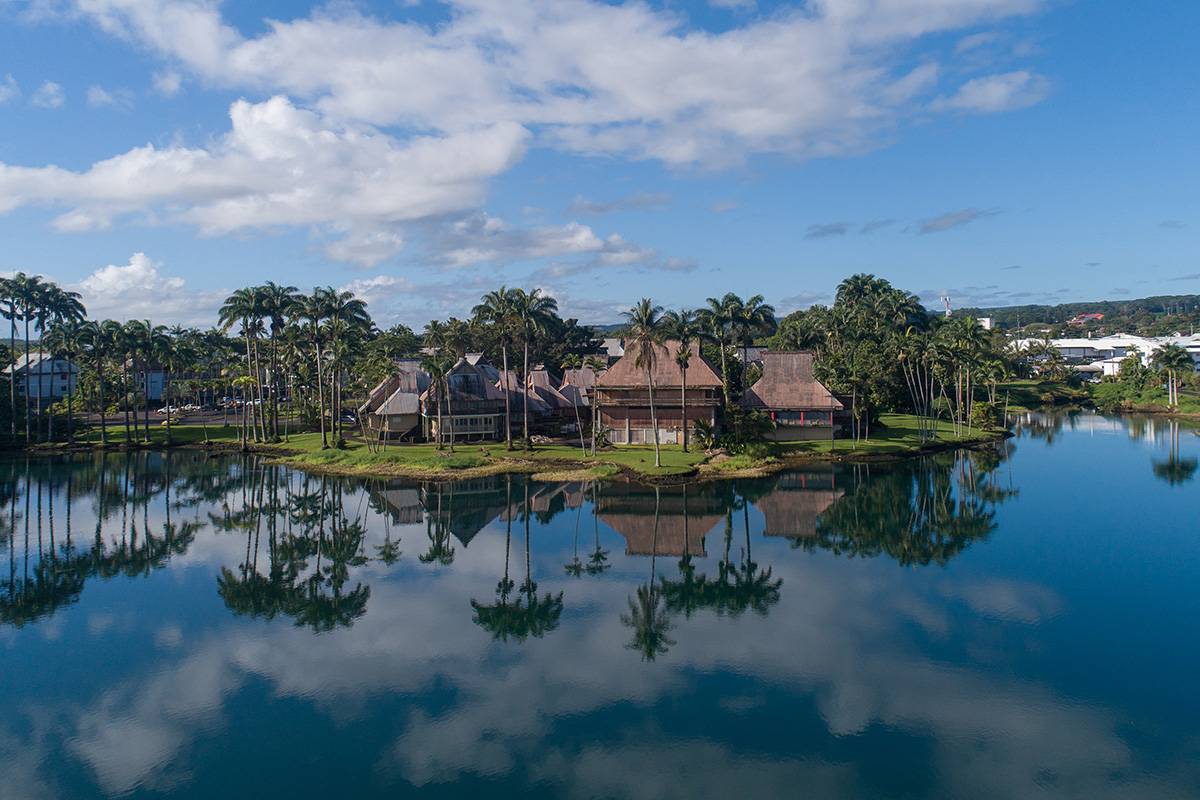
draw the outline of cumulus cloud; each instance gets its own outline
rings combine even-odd
[[[928,234],[942,232],[966,225],[979,219],[996,215],[1001,212],[997,209],[986,209],[969,208],[950,212],[922,221],[919,226],[919,234]]]
[[[850,227],[849,223],[843,222],[836,222],[834,223],[829,223],[809,225],[804,236],[805,239],[816,239],[842,236],[846,234]]]
[[[63,232],[108,228],[115,217],[139,212],[167,220],[193,225],[207,235],[291,225],[325,226],[332,235],[350,235],[331,252],[365,264],[386,256],[387,247],[398,246],[398,238],[377,233],[399,223],[461,211],[481,203],[488,179],[505,171],[522,153],[527,134],[518,124],[500,123],[454,134],[419,136],[400,141],[371,127],[336,125],[317,113],[296,106],[279,96],[260,103],[239,100],[230,107],[231,131],[206,148],[140,146],[79,173],[55,167],[31,168],[0,165],[0,212],[34,203],[66,208],[53,224]]]
[[[71,288],[79,291],[91,317],[102,319],[110,318],[122,321],[133,319],[149,319],[153,322],[210,325],[226,293],[222,291],[194,291],[188,288],[183,277],[163,275],[159,266],[144,253],[133,253],[127,264],[102,266]]]
[[[41,84],[30,98],[30,103],[36,107],[48,109],[56,109],[62,107],[65,103],[65,93],[61,85],[55,82],[47,80]]]
[[[6,103],[19,97],[21,92],[18,84],[14,77],[10,74],[6,74],[2,82],[0,80],[0,105]]]
[[[951,94],[938,97],[930,104],[933,111],[955,111],[979,113],[992,113],[1015,110],[1033,105],[1044,99],[1049,92],[1049,82],[1043,77],[1028,71],[1022,70],[976,78],[968,81]]]
[[[437,229],[432,236],[435,257],[449,267],[465,267],[484,263],[501,264],[521,260],[556,258],[587,255],[607,264],[631,264],[653,252],[626,241],[618,233],[601,237],[590,226],[575,222],[560,225],[525,228],[512,228],[502,219],[481,212],[463,217]]]
[[[672,164],[722,163],[765,151],[805,157],[858,151],[872,142],[875,134],[926,103],[914,103],[939,72],[933,63],[912,70],[899,66],[908,47],[918,38],[1039,10],[1043,0],[913,0],[903,3],[824,3],[752,19],[716,34],[690,25],[685,15],[640,4],[615,5],[587,0],[452,1],[449,21],[433,28],[412,20],[384,20],[339,7],[292,20],[270,22],[263,33],[246,37],[223,18],[218,4],[156,0],[77,0],[74,10],[112,34],[145,45],[211,84],[286,92],[342,119],[451,132],[506,119],[536,129],[544,142],[573,151],[659,159]]]
[[[598,201],[589,199],[581,195],[576,197],[568,209],[571,213],[592,214],[605,214],[622,211],[633,210],[658,209],[666,207],[671,201],[670,195],[665,193],[638,193],[608,201]]]

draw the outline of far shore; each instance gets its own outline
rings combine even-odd
[[[673,484],[763,476],[816,463],[893,461],[956,448],[979,446],[1001,440],[1013,434],[1004,430],[971,430],[956,436],[951,425],[940,421],[935,440],[921,442],[915,417],[902,414],[885,414],[873,437],[856,442],[846,439],[822,440],[770,445],[759,456],[704,451],[694,444],[688,453],[678,446],[661,447],[661,466],[655,467],[653,446],[604,447],[594,456],[583,451],[579,444],[539,444],[527,451],[515,444],[510,452],[503,442],[458,444],[453,452],[428,444],[390,444],[373,452],[359,439],[348,440],[345,447],[322,449],[320,433],[298,433],[279,443],[249,443],[247,451],[314,473],[370,478],[406,478],[426,480],[460,480],[506,473],[523,473],[545,481],[603,480],[621,478],[664,484]],[[186,448],[225,453],[241,451],[237,427],[182,425],[173,426],[168,444],[164,425],[151,430],[151,441],[126,444],[124,428],[109,431],[108,450]],[[72,446],[61,443],[23,449],[30,453],[45,454],[100,449],[97,430],[89,430],[86,438]]]

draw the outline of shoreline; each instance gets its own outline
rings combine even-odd
[[[288,442],[252,444],[244,451],[239,442],[216,440],[137,443],[130,445],[123,442],[38,445],[6,449],[10,453],[49,456],[66,453],[103,451],[114,452],[189,450],[226,455],[245,453],[265,457],[270,463],[286,465],[312,473],[369,479],[406,479],[448,482],[506,474],[526,474],[539,481],[633,480],[654,485],[678,485],[761,477],[814,464],[895,462],[956,449],[971,449],[1001,441],[1016,435],[1010,430],[995,430],[953,440],[937,439],[917,445],[890,443],[888,450],[852,449],[849,440],[838,440],[838,449],[830,452],[775,452],[744,467],[722,468],[722,453],[692,452],[701,458],[693,465],[664,473],[645,471],[615,459],[623,455],[626,461],[641,451],[616,448],[601,451],[594,459],[528,455],[521,450],[505,451],[502,444],[479,448],[483,455],[460,447],[454,454],[440,450],[436,459],[459,459],[460,467],[404,460],[406,444],[368,455],[360,443],[349,449],[306,449]]]

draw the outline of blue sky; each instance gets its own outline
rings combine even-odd
[[[875,272],[935,303],[944,291],[959,305],[1046,302],[1200,292],[1200,160],[1197,156],[1200,3],[1161,1],[1134,12],[1128,3],[1055,0],[824,0],[798,4],[743,0],[627,4],[564,0],[481,0],[320,4],[189,0],[0,1],[0,270],[38,272],[79,289],[95,315],[206,324],[227,290],[259,280],[349,287],[364,295],[381,324],[465,314],[481,293],[500,283],[544,287],[584,322],[609,322],[642,295],[674,308],[729,290],[766,295],[781,311],[828,300],[839,279],[857,271]]]

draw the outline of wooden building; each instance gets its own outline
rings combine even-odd
[[[716,370],[702,357],[696,344],[692,344],[686,392],[681,399],[682,374],[674,358],[680,343],[670,340],[655,346],[656,358],[652,370],[655,405],[660,444],[681,444],[684,415],[691,430],[700,419],[713,426],[717,425],[722,404],[722,382]],[[597,415],[600,423],[610,429],[610,439],[613,444],[652,444],[654,440],[646,369],[635,364],[635,354],[628,350],[611,368],[595,380],[593,413]]]
[[[358,410],[360,418],[367,431],[382,440],[398,440],[418,437],[421,433],[420,397],[430,386],[430,379],[427,373],[418,369],[403,368],[374,388],[368,396],[367,400]]]
[[[468,358],[460,358],[451,369],[448,376],[450,396],[432,385],[421,394],[422,431],[428,441],[485,441],[502,439],[505,408],[504,394],[495,384],[494,371],[478,360],[474,364]],[[438,428],[439,404],[441,408],[442,428]]]
[[[743,396],[740,402],[745,409],[766,412],[776,425],[769,437],[777,441],[794,441],[832,437],[836,433],[837,415],[844,407],[813,374],[813,355],[808,352],[792,351],[768,352],[762,354],[763,375]]]

